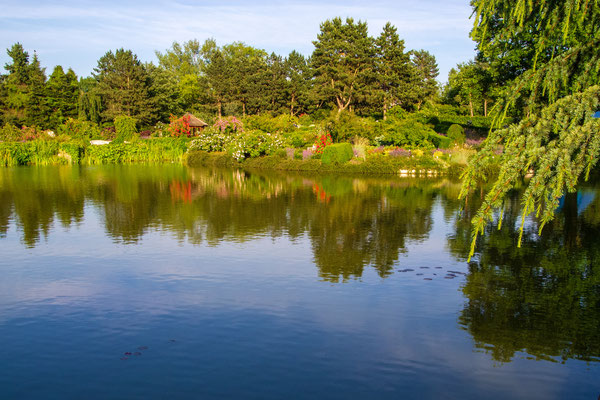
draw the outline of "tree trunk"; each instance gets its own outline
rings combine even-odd
[[[388,110],[387,102],[384,101],[383,108],[383,120],[385,121],[387,118],[387,108]]]
[[[294,114],[294,106],[295,96],[293,92],[291,98],[290,110],[290,114],[293,118]]]
[[[246,114],[246,103],[244,102],[242,102],[243,111],[243,115],[245,118]]]
[[[221,119],[222,117],[222,103],[220,99],[218,101],[218,118]]]
[[[484,116],[487,117],[487,99],[484,99]]]
[[[471,94],[469,92],[469,104],[470,116],[473,117],[474,115],[473,109],[472,98]]]

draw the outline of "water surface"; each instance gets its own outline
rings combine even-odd
[[[0,169],[0,286],[0,399],[296,398],[340,398],[595,399],[600,393],[600,196],[593,184],[564,199],[556,219],[538,236],[536,220],[528,219],[522,248],[516,248],[519,221],[517,191],[507,203],[502,231],[491,226],[478,244],[476,256],[468,263],[469,221],[479,202],[475,199],[459,214],[459,183],[444,179],[376,178],[337,176],[315,176],[141,165],[88,167],[25,167]]]

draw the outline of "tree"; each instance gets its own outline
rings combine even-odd
[[[413,98],[413,92],[414,70],[410,63],[410,58],[409,54],[404,52],[404,41],[399,38],[396,28],[388,22],[384,27],[382,32],[375,42],[376,46],[376,64],[375,68],[377,79],[377,96],[382,107],[383,115],[383,119],[386,120],[387,112],[392,106],[401,105],[405,107]]]
[[[312,87],[312,77],[309,62],[303,55],[293,50],[284,61],[285,77],[287,83],[286,88],[286,98],[290,113],[293,116],[302,111],[306,111],[307,104],[310,100],[309,98]]]
[[[439,70],[436,61],[435,56],[424,50],[411,51],[411,62],[416,72],[416,84],[414,87],[417,99],[416,104],[419,110],[424,102],[432,98],[437,93],[438,85],[436,78],[439,74]]]
[[[147,63],[144,68],[148,74],[149,80],[148,93],[152,101],[153,107],[156,111],[155,119],[162,122],[168,122],[170,115],[179,115],[183,112],[180,102],[181,97],[180,88],[177,82],[177,78],[173,72],[156,66],[151,63]]]
[[[3,80],[4,104],[3,112],[5,121],[21,125],[27,122],[28,105],[31,88],[30,87],[30,75],[31,69],[29,61],[29,54],[25,51],[20,43],[15,43],[7,52],[8,56],[12,59],[12,63],[7,63],[4,68],[9,72]]]
[[[154,111],[148,91],[150,82],[148,75],[136,55],[129,50],[119,49],[114,52],[110,51],[100,58],[93,74],[98,83],[97,90],[102,98],[104,107],[102,113],[103,121],[112,121],[116,116],[125,115],[136,118],[140,123],[147,123],[152,119]]]
[[[65,74],[61,65],[55,67],[46,84],[45,93],[45,100],[50,113],[48,123],[48,127],[55,129],[67,118],[76,118],[78,113],[78,104],[79,90],[77,78],[72,68]]]
[[[344,24],[340,17],[325,21],[320,26],[320,32],[313,43],[315,47],[312,57],[312,65],[314,69],[317,87],[325,98],[332,100],[337,108],[338,114],[349,107],[365,90],[372,76],[374,50],[373,39],[368,36],[367,24],[358,20],[356,24],[352,18],[347,18]]]
[[[208,39],[204,44],[202,50],[206,61],[203,69],[204,77],[206,83],[208,99],[216,106],[217,114],[219,120],[222,116],[224,103],[231,98],[233,82],[232,81],[232,65],[226,57],[226,54],[218,47],[213,39]]]
[[[471,117],[477,113],[487,116],[488,107],[491,97],[491,88],[492,78],[489,69],[481,63],[471,62],[458,64],[457,69],[451,69],[448,79],[448,85],[446,89],[446,96],[450,102],[462,106],[467,106]]]
[[[572,0],[539,2],[496,0],[474,0],[475,27],[470,35],[478,42],[478,49],[485,54],[493,54],[495,43],[500,42],[512,44],[526,33],[531,43],[526,50],[534,54],[532,66],[526,61],[520,71],[515,69],[515,79],[508,84],[496,118],[496,126],[502,126],[504,116],[522,100],[527,109],[525,118],[518,124],[491,132],[481,151],[471,162],[465,174],[461,196],[466,198],[485,175],[485,170],[495,157],[494,151],[499,144],[505,147],[500,158],[500,170],[480,209],[473,219],[472,254],[479,234],[501,208],[506,195],[525,174],[534,173],[523,195],[522,234],[525,217],[534,210],[541,220],[540,230],[552,219],[559,200],[565,192],[573,192],[582,176],[586,177],[597,162],[600,151],[600,120],[592,118],[592,113],[600,108],[600,54],[597,49],[600,44],[600,7],[594,2]],[[517,49],[508,44],[505,51],[513,57]]]
[[[78,114],[78,119],[93,122],[97,124],[101,122],[101,114],[103,109],[101,97],[97,90],[98,82],[92,77],[88,77],[84,78],[80,78],[79,85]]]

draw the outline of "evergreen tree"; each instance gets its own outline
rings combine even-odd
[[[416,100],[417,110],[421,107],[424,102],[434,97],[438,89],[438,84],[435,78],[439,75],[439,71],[435,57],[435,56],[424,50],[411,51],[411,62],[416,72],[416,84],[414,88],[416,95]]]
[[[352,18],[347,18],[344,24],[340,18],[334,18],[321,24],[317,40],[313,42],[315,49],[312,56],[312,65],[314,69],[316,86],[325,99],[332,100],[339,113],[350,107],[357,98],[364,94],[373,76],[373,62],[374,50],[373,39],[368,36],[367,24],[360,21],[356,23]]]
[[[491,132],[482,149],[472,160],[465,174],[461,196],[465,197],[474,190],[479,180],[485,178],[485,170],[497,156],[493,153],[500,144],[505,148],[500,158],[500,170],[480,209],[473,219],[473,238],[471,250],[472,255],[478,235],[493,218],[495,212],[503,209],[503,201],[509,191],[528,173],[534,173],[523,195],[522,235],[525,216],[534,211],[541,221],[540,229],[552,219],[559,200],[565,192],[574,192],[580,178],[587,175],[596,164],[600,153],[600,120],[592,118],[593,113],[600,108],[600,15],[600,8],[596,2],[570,0],[541,2],[498,0],[473,0],[475,26],[471,34],[478,43],[478,49],[483,52],[495,46],[498,41],[509,43],[517,41],[525,31],[531,40],[527,50],[534,53],[533,66],[525,60],[521,70],[515,69],[516,77],[508,86],[496,119],[498,127],[504,123],[502,117],[522,99],[527,108],[527,117],[518,124]],[[512,58],[521,53],[515,46],[508,46],[506,50]]]
[[[376,64],[375,68],[376,76],[376,95],[378,102],[382,106],[383,118],[385,121],[387,112],[391,106],[400,105],[404,107],[415,101],[413,88],[415,77],[414,69],[410,63],[410,55],[404,52],[404,41],[399,38],[396,28],[388,22],[384,27],[382,32],[375,42],[376,46]]]
[[[49,78],[46,84],[45,93],[45,98],[46,104],[49,110],[49,114],[48,127],[54,129],[63,122],[66,118],[76,118],[78,114],[78,104],[79,90],[77,77],[71,68],[65,75],[62,66],[56,66]]]
[[[4,103],[3,112],[5,121],[19,125],[24,125],[27,121],[28,104],[30,93],[30,71],[29,56],[20,43],[15,43],[7,52],[8,56],[12,59],[12,63],[4,65],[8,73],[3,80]]]
[[[125,115],[133,117],[142,124],[149,123],[154,117],[154,109],[148,92],[150,80],[143,66],[136,56],[129,50],[119,49],[114,52],[110,51],[100,58],[93,74],[98,83],[97,88],[98,93],[102,98],[104,107],[101,115],[104,121],[111,121],[119,115]]]
[[[287,83],[286,88],[286,100],[291,116],[295,115],[300,112],[306,112],[310,101],[310,94],[312,90],[312,73],[309,61],[301,54],[293,50],[284,61],[285,77]]]
[[[149,95],[153,103],[153,107],[156,111],[155,119],[162,122],[168,122],[170,115],[180,115],[183,111],[180,102],[180,89],[175,74],[169,70],[165,70],[150,63],[145,65],[150,81],[149,86]]]

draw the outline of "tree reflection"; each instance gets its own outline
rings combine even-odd
[[[598,198],[584,210],[578,210],[577,194],[568,194],[555,220],[538,236],[536,220],[529,221],[523,237],[522,248],[516,248],[520,218],[516,194],[506,206],[502,229],[489,228],[478,245],[481,250],[469,265],[469,273],[463,289],[467,302],[458,321],[473,337],[478,347],[488,352],[498,361],[509,362],[517,352],[525,352],[536,358],[557,361],[564,361],[571,358],[589,361],[600,361],[600,249],[597,244],[600,233]],[[465,226],[470,220],[468,211],[464,219],[458,220],[456,234],[449,239],[449,248],[461,259],[465,259],[469,249]],[[469,211],[475,210],[479,206],[475,203]]]

